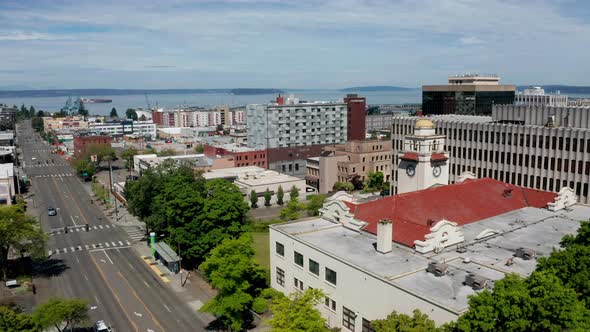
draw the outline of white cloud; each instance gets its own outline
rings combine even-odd
[[[0,41],[23,41],[40,40],[44,40],[48,41],[53,40],[69,40],[74,38],[69,36],[57,35],[53,34],[43,33],[32,31],[10,31],[8,32],[0,32]]]
[[[482,44],[485,42],[478,37],[474,36],[467,36],[459,39],[459,42],[464,45],[471,45]]]

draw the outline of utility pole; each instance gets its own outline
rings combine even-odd
[[[117,222],[118,218],[118,214],[117,201],[116,197],[113,192],[112,172],[112,167],[111,158],[112,157],[108,156],[109,170],[109,181],[110,195],[112,195],[114,200],[115,214],[115,219]]]

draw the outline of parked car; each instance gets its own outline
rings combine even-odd
[[[139,180],[138,179],[139,177],[135,175],[129,175],[125,178],[129,181]]]
[[[53,216],[57,215],[57,211],[56,209],[52,207],[48,207],[48,214],[49,216]]]

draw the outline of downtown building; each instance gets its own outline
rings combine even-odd
[[[245,122],[245,111],[241,108],[231,108],[228,106],[220,106],[213,109],[207,109],[167,110],[156,110],[152,112],[152,120],[160,127],[179,127],[183,128],[188,127],[205,127],[220,126],[227,127],[246,123]]]
[[[564,107],[521,105],[494,105],[492,116],[442,115],[428,117],[436,126],[436,133],[446,136],[445,148],[449,153],[449,183],[456,183],[463,172],[471,172],[477,177],[488,177],[514,185],[551,192],[557,192],[564,187],[572,188],[580,203],[590,204],[589,190],[590,176],[590,107]],[[394,153],[392,176],[392,193],[399,193],[399,179],[406,173],[398,168],[399,154],[403,149],[404,137],[413,132],[417,117],[395,117],[392,126],[392,142]]]
[[[468,74],[448,77],[448,85],[424,85],[422,88],[422,115],[445,114],[488,115],[492,114],[492,106],[498,104],[512,104],[515,99],[516,85],[499,85],[499,76],[493,75]]]
[[[284,97],[279,95],[274,102],[266,104],[249,104],[246,109],[247,125],[247,138],[248,146],[258,150],[267,149],[268,168],[275,171],[303,178],[306,173],[306,158],[318,156],[326,145],[342,144],[351,139],[365,139],[365,98],[354,95],[347,95],[343,101],[305,101],[292,96]]]
[[[515,96],[514,104],[519,105],[546,106],[559,106],[561,107],[568,106],[568,96],[559,94],[546,94],[543,88],[539,87],[526,88],[522,93],[518,92]]]
[[[128,135],[145,138],[149,140],[155,139],[157,133],[156,126],[157,125],[150,121],[139,121],[124,120],[120,121],[117,121],[101,123],[96,123],[92,122],[88,123],[88,131],[92,131],[97,133],[109,135],[113,137],[120,137]]]

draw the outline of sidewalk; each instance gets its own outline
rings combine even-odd
[[[208,324],[216,318],[211,314],[198,311],[204,304],[214,297],[216,293],[204,279],[194,272],[189,272],[189,276],[183,287],[181,284],[181,275],[169,271],[167,267],[154,259],[151,253],[151,248],[147,245],[145,241],[134,242],[132,247],[145,263],[153,267],[153,273],[157,275],[155,271],[159,271],[163,275],[158,275],[167,286],[175,292],[183,302],[187,303],[197,316],[204,324]],[[118,220],[115,220],[115,216],[113,208],[107,210],[105,205],[98,205],[105,213],[111,222],[120,226],[135,226],[145,228],[145,223],[141,221],[136,217],[130,214],[127,210],[121,203],[118,202]],[[96,177],[99,182],[104,185],[108,184],[108,172],[100,172]],[[90,183],[84,183],[83,186],[92,197],[93,195]],[[186,279],[186,270],[182,275],[182,280]]]

